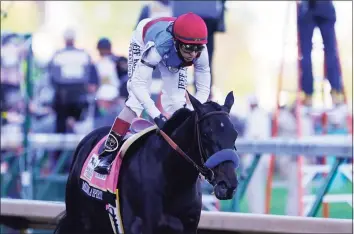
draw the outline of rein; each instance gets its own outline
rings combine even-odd
[[[209,168],[204,165],[206,159],[207,159],[204,151],[202,147],[202,144],[199,129],[199,123],[203,120],[210,116],[218,114],[229,115],[228,112],[222,111],[214,111],[204,115],[202,118],[198,119],[198,115],[196,113],[195,124],[195,133],[197,136],[198,147],[200,156],[201,156],[202,166],[200,166],[177,145],[165,132],[160,129],[156,130],[172,148],[176,151],[185,159],[190,163],[197,169],[199,173],[203,175],[210,184],[213,184],[214,178],[214,172]]]

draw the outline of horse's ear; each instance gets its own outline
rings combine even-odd
[[[192,95],[187,91],[186,91],[188,95],[188,97],[194,109],[197,113],[198,115],[202,114],[202,109],[201,111],[202,104]]]
[[[231,93],[230,91],[226,97],[225,101],[224,106],[225,107],[229,110],[227,111],[230,112],[231,108],[234,103],[234,99],[233,92],[232,90]]]

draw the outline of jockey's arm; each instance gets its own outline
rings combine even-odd
[[[131,90],[135,96],[147,112],[153,119],[159,116],[161,113],[156,106],[150,95],[149,88],[150,82],[152,78],[152,74],[154,67],[158,65],[162,58],[161,57],[154,46],[153,46],[143,54],[141,60],[137,62],[135,70],[131,79]]]
[[[208,100],[210,93],[211,76],[209,63],[208,52],[206,46],[205,48],[201,53],[200,57],[196,60],[194,64],[195,74],[196,92],[195,96],[201,103],[205,103]]]

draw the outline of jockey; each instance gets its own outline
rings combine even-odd
[[[202,18],[193,13],[187,13],[176,18],[172,17],[151,18],[145,19],[139,22],[136,29],[133,33],[129,49],[128,70],[128,74],[129,78],[127,86],[129,96],[125,103],[125,106],[116,119],[111,129],[105,144],[105,147],[99,158],[99,162],[95,169],[96,172],[103,174],[109,173],[110,166],[118,148],[119,144],[127,132],[133,119],[138,116],[140,116],[144,109],[154,121],[159,128],[162,128],[167,119],[156,106],[150,95],[149,89],[152,81],[152,72],[156,67],[160,70],[163,82],[161,100],[162,107],[168,114],[172,114],[177,110],[183,107],[193,108],[186,104],[187,67],[194,65],[196,85],[196,93],[195,97],[202,103],[206,102],[210,93],[210,83],[211,79],[208,55],[208,52],[206,47],[208,34],[206,25]]]

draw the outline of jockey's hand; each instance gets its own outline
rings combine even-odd
[[[155,122],[159,129],[162,129],[164,125],[167,120],[167,119],[164,115],[160,114],[159,116],[154,118],[154,122]]]

